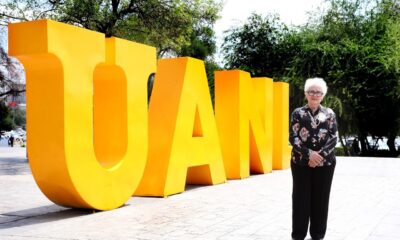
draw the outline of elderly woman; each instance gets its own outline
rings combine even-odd
[[[293,181],[292,204],[292,238],[296,240],[302,240],[306,237],[309,223],[310,221],[310,234],[313,240],[319,239],[323,239],[326,233],[330,190],[336,162],[334,150],[337,140],[337,126],[335,114],[330,108],[323,107],[321,103],[327,91],[327,86],[324,80],[320,78],[307,79],[304,87],[307,104],[294,110],[291,116],[290,131],[290,142],[293,147],[291,161],[291,166]]]

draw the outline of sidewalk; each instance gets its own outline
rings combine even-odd
[[[92,211],[63,208],[52,203],[41,193],[32,177],[25,155],[25,148],[16,148],[0,147],[0,240],[23,239],[167,239],[185,239],[195,240],[199,239],[266,240],[289,240],[291,228],[291,170],[275,171],[271,174],[255,175],[243,180],[235,180],[215,186],[188,186],[185,192],[165,198],[132,197],[123,207],[110,211],[93,213]],[[400,235],[400,158],[346,158],[342,157],[338,161],[332,187],[330,213],[327,234],[325,240],[398,240]]]

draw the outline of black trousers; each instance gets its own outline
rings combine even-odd
[[[302,240],[306,237],[309,223],[310,221],[310,234],[313,239],[320,239],[324,238],[326,232],[331,185],[335,167],[335,165],[313,168],[306,166],[301,166],[291,163],[291,167],[293,180],[292,205],[292,238],[298,240]]]

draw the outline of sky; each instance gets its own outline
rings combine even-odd
[[[235,26],[242,25],[253,12],[265,16],[268,14],[278,14],[281,20],[288,25],[300,25],[306,23],[308,17],[307,13],[316,10],[324,4],[324,0],[225,0],[223,9],[220,13],[221,17],[214,26],[214,29],[216,33],[217,41],[217,47],[221,47],[223,36],[223,32]],[[221,63],[221,57],[217,52],[216,60]]]
[[[7,46],[6,41],[6,34],[7,36],[5,29],[5,28],[0,26],[0,45],[1,47],[5,47]]]
[[[316,7],[323,5],[324,0],[253,0],[225,0],[223,9],[220,14],[221,18],[217,22],[215,26],[216,33],[219,33],[239,23],[244,21],[254,12],[259,14],[266,15],[269,13],[277,13],[285,24],[292,24],[296,25],[305,23],[307,19],[307,12],[318,9]]]

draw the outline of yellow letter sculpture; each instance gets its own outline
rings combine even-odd
[[[218,71],[215,76],[216,114],[214,118],[204,65],[202,61],[190,58],[165,59],[159,60],[148,114],[147,105],[147,82],[150,74],[156,72],[156,50],[152,47],[116,38],[105,39],[103,34],[48,20],[30,22],[9,25],[9,53],[19,59],[25,67],[27,83],[27,106],[28,156],[33,175],[42,192],[52,201],[63,206],[104,210],[116,208],[125,203],[132,194],[143,196],[166,196],[184,191],[186,183],[195,184],[218,184],[226,181],[226,175],[229,179],[246,178],[252,173],[266,173],[276,169],[289,168],[291,150],[288,144],[289,104],[289,87],[287,83],[274,83],[270,78],[251,78],[249,73],[241,71]]]
[[[265,78],[257,79],[251,79],[249,73],[237,70],[230,71],[217,71],[215,77],[215,104],[216,118],[224,159],[224,163],[226,174],[228,179],[240,179],[250,176],[250,171],[254,173],[266,173],[272,171],[272,110],[271,106],[272,86],[272,81]],[[261,104],[257,103],[261,100]]]
[[[217,130],[213,113],[211,99],[209,93],[204,65],[202,61],[191,58],[179,58],[175,59],[165,59],[159,60],[149,110],[149,155],[144,176],[135,195],[146,196],[166,196],[184,191],[186,182],[194,184],[214,184],[221,183],[226,181]]]
[[[273,148],[273,169],[277,169],[277,170],[289,168],[290,166],[291,147],[288,142],[289,136],[289,84],[282,82],[274,82],[274,121],[273,137],[274,141]]]
[[[261,160],[254,161],[254,159],[259,159],[256,145],[252,136],[250,139],[250,170],[254,173],[258,173],[271,172],[273,164],[273,118],[274,110],[273,106],[274,90],[273,79],[262,77],[257,78],[252,78],[253,82],[253,95],[255,98],[254,103],[256,106],[258,111],[261,115],[261,118],[267,143],[265,147],[264,166],[265,171],[258,170],[251,166],[258,166],[261,162]],[[262,169],[260,166],[258,169]]]
[[[105,210],[116,208],[124,204],[137,188],[145,168],[147,153],[147,81],[149,74],[156,71],[156,53],[155,48],[115,38],[105,39],[103,34],[47,20],[9,25],[9,52],[24,64],[27,78],[27,105],[28,155],[34,178],[42,191],[49,199],[58,204],[72,207]]]

